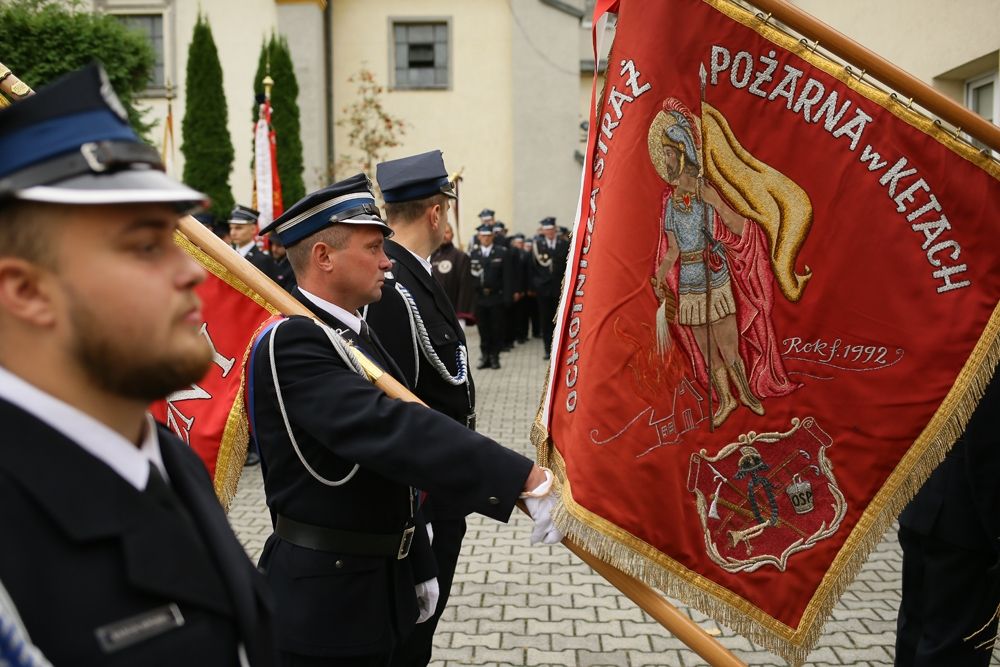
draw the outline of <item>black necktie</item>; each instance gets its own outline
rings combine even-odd
[[[365,320],[361,319],[360,322],[360,335],[366,342],[370,343],[374,347],[375,344],[372,335],[371,330],[369,326]]]
[[[144,493],[162,506],[181,518],[186,528],[190,530],[200,543],[200,534],[194,521],[183,502],[163,476],[158,467],[150,460],[149,465],[149,475],[146,488]]]

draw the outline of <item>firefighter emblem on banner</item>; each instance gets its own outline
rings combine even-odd
[[[792,429],[783,433],[748,433],[711,455],[704,449],[691,455],[688,476],[688,489],[694,496],[708,554],[711,560],[730,573],[752,572],[769,564],[784,572],[790,557],[835,534],[840,527],[847,510],[845,497],[839,488],[826,452],[834,442],[812,417],[792,420]]]

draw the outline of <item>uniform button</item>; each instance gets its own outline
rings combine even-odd
[[[335,563],[335,567],[339,569],[343,568],[344,564],[343,560],[338,559]]]
[[[500,501],[497,497],[493,496],[492,496],[488,498],[488,500],[489,504],[494,505],[498,505]]]

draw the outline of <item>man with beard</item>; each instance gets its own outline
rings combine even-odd
[[[274,521],[274,533],[267,540],[260,561],[275,595],[279,648],[284,666],[385,666],[416,625],[435,611],[438,586],[433,558],[420,506],[428,496],[460,515],[476,512],[506,522],[519,495],[535,519],[534,541],[556,542],[561,538],[551,523],[551,473],[447,416],[422,405],[389,398],[354,367],[348,343],[403,383],[407,379],[358,311],[381,298],[391,264],[384,251],[384,237],[393,232],[381,219],[368,178],[359,174],[304,197],[271,224],[285,244],[299,284],[292,294],[318,318],[289,317],[261,333],[255,344],[249,378],[254,434],[261,453],[266,498]]]
[[[453,229],[449,223],[445,223],[444,234],[441,245],[431,254],[431,263],[434,276],[443,289],[459,318],[468,322],[473,318],[475,295],[475,286],[472,280],[470,263],[468,255],[453,244]]]
[[[148,404],[201,379],[211,363],[212,350],[200,332],[201,316],[195,289],[205,272],[172,241],[180,215],[203,204],[205,196],[165,177],[158,155],[135,136],[102,68],[92,64],[0,112],[0,414],[6,429],[0,444],[0,522],[0,576],[32,642],[56,665],[274,664],[266,590],[224,517],[203,464],[191,450],[150,418]]]

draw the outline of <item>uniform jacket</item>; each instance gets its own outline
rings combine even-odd
[[[447,244],[440,247],[431,254],[431,261],[434,276],[442,287],[457,314],[464,319],[468,319],[474,313],[476,292],[470,269],[470,260],[467,254],[452,244]]]
[[[516,269],[513,263],[513,256],[507,248],[494,243],[487,258],[483,257],[482,248],[478,246],[474,248],[470,254],[471,270],[478,291],[477,306],[490,306],[512,302],[516,284]]]
[[[549,249],[547,239],[539,237],[534,240],[532,283],[535,292],[542,296],[558,297],[562,279],[565,272],[569,248],[568,242],[560,238],[555,239],[555,249]],[[546,263],[551,260],[551,266],[547,267],[540,263],[539,259]]]
[[[276,263],[270,254],[262,250],[254,245],[244,257],[272,280],[280,284],[278,274]]]
[[[923,535],[932,535],[965,548],[995,552],[1000,557],[1000,488],[997,482],[1000,477],[1000,372],[997,372],[988,385],[983,397],[964,431],[942,463],[934,472],[900,516],[900,524]]]
[[[157,431],[162,459],[176,497],[182,502],[197,532],[175,505],[167,506],[135,488],[97,458],[37,418],[0,399],[0,417],[6,429],[0,444],[0,511],[0,575],[34,642],[54,665],[237,665],[238,643],[243,643],[250,665],[274,665],[269,591],[230,528],[202,463],[194,453],[162,427]],[[128,632],[144,625],[151,630],[148,637]],[[169,605],[175,605],[184,622],[178,627]],[[103,627],[104,646],[97,636]]]
[[[387,277],[382,290],[382,298],[367,307],[366,319],[378,335],[379,339],[399,368],[407,385],[429,406],[465,425],[475,403],[474,385],[470,378],[468,384],[453,385],[446,382],[428,360],[414,340],[414,331],[410,324],[409,310],[396,286],[401,284],[413,298],[433,348],[450,374],[454,377],[458,371],[457,354],[460,347],[465,347],[466,339],[452,306],[441,287],[408,250],[388,239],[385,243],[385,252],[393,262],[392,278]]]
[[[297,284],[295,276],[287,256],[274,261],[275,278],[275,282],[287,291],[291,292]]]
[[[285,407],[303,456],[319,474],[331,480],[342,479],[358,464],[354,478],[340,486],[326,486],[311,477],[293,451],[279,412],[272,382],[267,334],[252,355],[254,433],[261,452],[267,502],[271,511],[308,524],[342,530],[387,534],[401,531],[410,515],[409,486],[414,486],[466,513],[477,512],[506,522],[532,465],[527,459],[422,406],[389,398],[379,389],[346,367],[321,329],[307,317],[292,317],[277,330],[275,356]],[[272,535],[260,560],[274,592],[280,649],[294,653],[340,656],[383,653],[413,626],[417,613],[413,585],[425,579],[415,573],[414,552],[405,560],[381,556],[354,556],[301,548]],[[373,347],[332,315],[315,307],[296,288],[294,295],[328,324],[398,378],[398,370],[377,345]],[[424,545],[415,544],[416,555],[430,552],[423,529]]]
[[[408,308],[396,286],[401,285],[411,294],[433,349],[453,378],[458,372],[458,349],[466,347],[465,334],[458,322],[455,312],[440,286],[407,249],[388,239],[385,243],[385,251],[393,262],[392,279],[387,276],[380,301],[368,305],[366,319],[378,335],[381,342],[400,369],[402,380],[430,407],[447,415],[461,424],[470,426],[470,418],[474,415],[475,389],[468,363],[468,351],[465,349],[467,382],[455,386],[447,382],[431,364],[416,342]],[[447,509],[431,497],[431,511],[425,510],[425,515],[430,520],[448,515]]]

